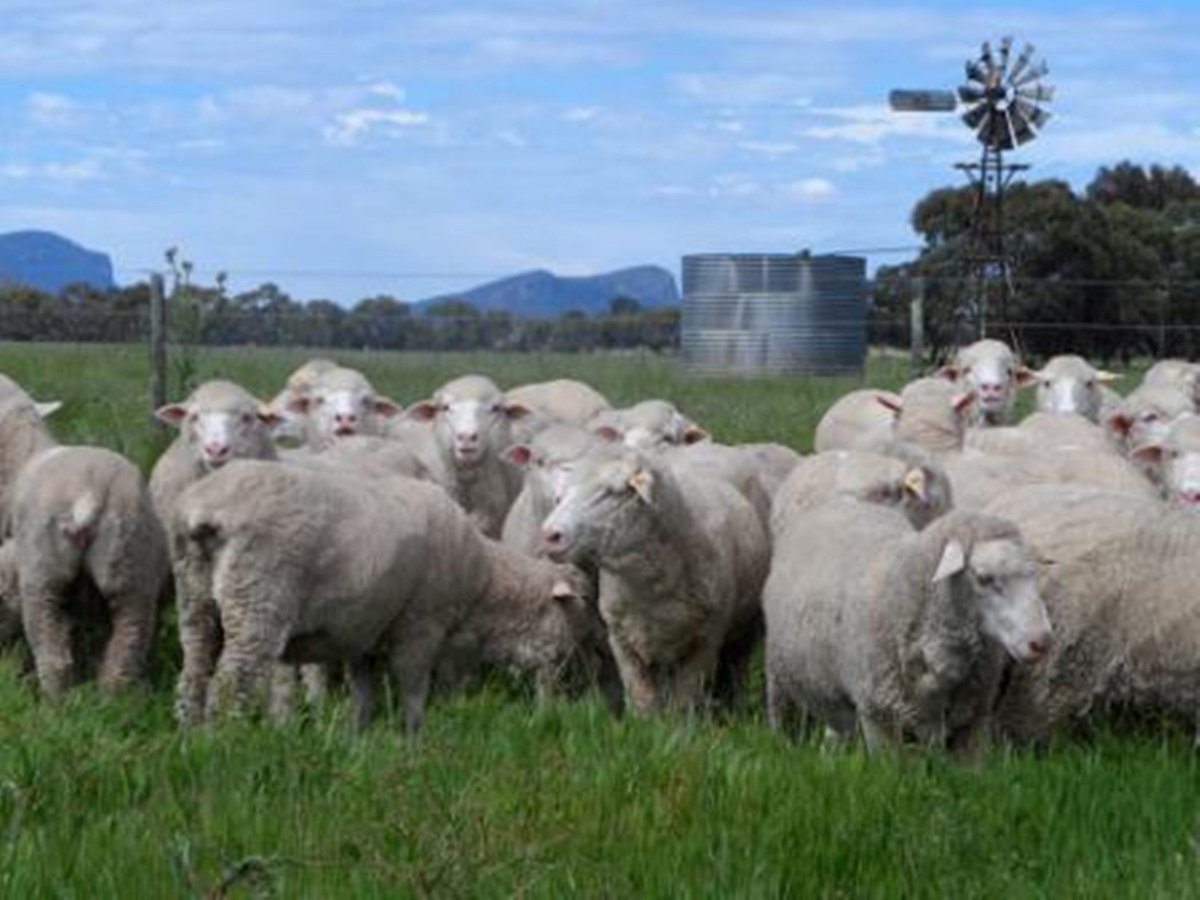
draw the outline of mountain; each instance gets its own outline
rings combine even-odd
[[[82,282],[102,290],[115,287],[111,259],[105,254],[88,250],[70,240],[50,232],[29,230],[0,234],[0,282],[18,282],[51,293],[58,293],[69,284]]]
[[[481,311],[506,310],[521,318],[555,318],[570,310],[581,310],[591,315],[607,312],[612,299],[623,297],[636,299],[645,307],[676,305],[681,301],[673,275],[665,269],[655,266],[639,266],[587,277],[563,277],[544,270],[531,271],[484,284],[468,290],[425,300],[416,305],[423,307],[450,300],[465,300]]]

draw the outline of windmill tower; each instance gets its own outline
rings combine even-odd
[[[1011,260],[1007,244],[1004,214],[1004,194],[1014,175],[1029,168],[1028,164],[1006,162],[1004,154],[1036,138],[1051,115],[1039,105],[1053,100],[1054,88],[1042,82],[1049,70],[1044,60],[1034,63],[1034,46],[1027,43],[1016,58],[1012,59],[1013,38],[1005,36],[994,53],[990,42],[983,42],[980,55],[965,62],[966,82],[953,93],[946,91],[892,91],[888,99],[893,110],[920,112],[953,111],[963,105],[962,121],[973,131],[982,147],[979,161],[955,164],[968,177],[975,191],[970,228],[961,258],[966,292],[958,309],[962,321],[974,321],[977,337],[987,337],[991,295],[999,294],[1001,320],[1007,323],[1009,301],[1014,295]]]

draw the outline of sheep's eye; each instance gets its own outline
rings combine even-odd
[[[370,408],[372,404],[372,397],[363,397],[361,400],[361,405],[365,408]]]
[[[989,588],[996,584],[996,579],[993,575],[987,574],[979,574],[975,577],[980,587]]]
[[[322,406],[325,401],[325,397],[319,395],[312,398],[312,402],[314,406]]]
[[[1158,413],[1152,412],[1147,412],[1141,417],[1143,422],[1151,422],[1158,421],[1159,417]]]
[[[198,412],[192,412],[187,415],[187,422],[194,423],[198,421],[199,417]]]
[[[449,404],[445,403],[440,403],[437,407],[438,411],[443,413],[448,412],[450,408]]]
[[[491,412],[495,414],[500,414],[503,410],[503,406],[499,403],[495,403],[491,408]]]
[[[247,425],[251,424],[254,418],[253,414],[248,412],[244,412],[241,416],[241,420],[242,424]]]
[[[1096,383],[1094,379],[1090,379],[1085,383],[1086,388],[1090,390],[1094,388]]]

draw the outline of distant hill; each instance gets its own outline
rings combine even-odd
[[[665,269],[655,266],[639,266],[598,275],[583,277],[563,277],[544,270],[531,271],[484,284],[468,290],[420,301],[419,307],[450,300],[466,300],[481,311],[506,310],[517,316],[527,318],[555,318],[570,310],[580,310],[592,315],[608,311],[611,301],[619,296],[635,299],[645,307],[676,305],[681,301],[673,275]]]
[[[0,282],[18,282],[51,293],[58,293],[69,284],[81,282],[102,290],[115,287],[111,260],[106,254],[90,251],[72,241],[51,232],[29,230],[0,234]]]

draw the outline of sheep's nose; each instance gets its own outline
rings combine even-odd
[[[1053,640],[1051,635],[1048,633],[1030,640],[1027,645],[1028,656],[1032,660],[1038,660],[1045,656],[1050,650],[1053,644]]]
[[[210,460],[216,461],[225,459],[229,454],[231,449],[229,443],[210,441],[204,443],[203,450],[206,457]]]
[[[1181,492],[1181,499],[1186,503],[1190,505],[1200,505],[1200,489],[1191,489]]]

